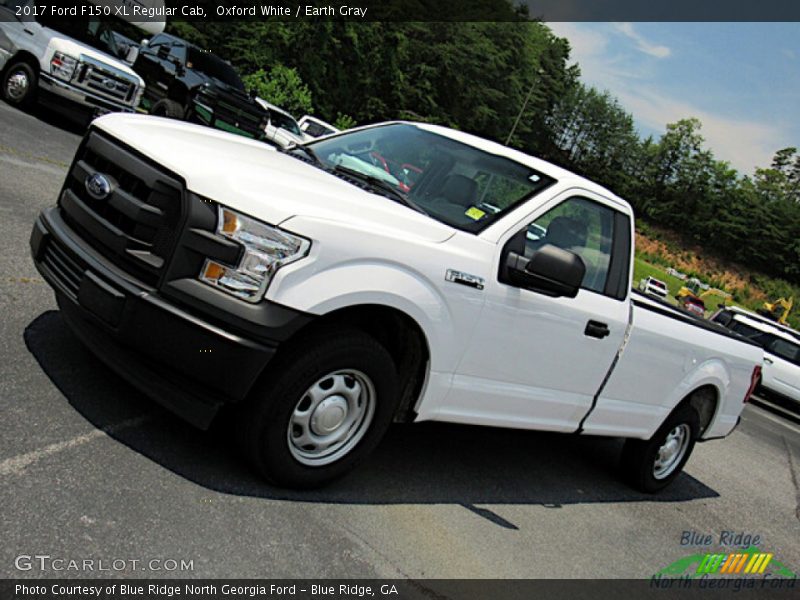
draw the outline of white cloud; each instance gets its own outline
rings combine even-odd
[[[672,98],[654,89],[636,89],[630,87],[614,92],[626,109],[630,110],[638,122],[658,131],[664,131],[666,123],[673,123],[683,118],[696,117],[702,122],[701,133],[706,141],[706,146],[712,149],[717,158],[728,161],[743,174],[752,174],[756,166],[768,166],[775,151],[782,146],[776,144],[783,136],[783,131],[778,125],[719,115],[702,109],[688,101]]]
[[[658,58],[665,58],[671,56],[671,50],[668,46],[654,44],[650,42],[634,29],[633,24],[628,22],[615,23],[615,30],[622,34],[635,42],[637,49],[646,54]]]
[[[708,97],[707,90],[698,90],[699,102],[689,97],[676,95],[669,81],[659,81],[656,76],[654,59],[659,57],[638,47],[638,53],[625,52],[612,42],[619,32],[630,38],[625,24],[611,24],[547,23],[557,36],[568,38],[572,49],[571,58],[580,65],[583,81],[589,85],[610,91],[633,116],[638,125],[659,132],[665,131],[666,124],[683,118],[696,117],[702,122],[702,133],[707,145],[718,159],[728,161],[743,174],[752,174],[755,167],[769,165],[776,149],[791,145],[788,128],[777,121],[757,121],[744,115],[718,113],[705,107],[713,105],[713,98]],[[631,27],[630,32],[637,35]]]

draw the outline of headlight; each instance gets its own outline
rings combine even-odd
[[[50,67],[51,73],[53,76],[63,80],[68,81],[72,78],[78,63],[78,59],[60,52],[56,52],[51,60]]]
[[[233,267],[226,266],[209,259],[206,260],[200,275],[201,280],[228,293],[251,302],[257,302],[261,300],[275,272],[281,267],[306,256],[311,245],[310,241],[249,217],[243,215],[224,207],[219,207],[217,233],[237,242],[243,246],[244,252],[239,264]]]

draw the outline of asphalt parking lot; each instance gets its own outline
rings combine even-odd
[[[635,493],[616,477],[619,441],[434,424],[396,426],[364,467],[327,489],[310,493],[289,492],[264,485],[241,464],[224,427],[202,434],[166,413],[114,375],[82,347],[61,322],[51,290],[40,278],[29,256],[28,237],[37,211],[54,203],[81,131],[45,111],[21,112],[0,101],[0,489],[0,577],[109,576],[169,577],[438,578],[646,578],[696,549],[679,545],[685,530],[718,537],[723,530],[761,536],[760,547],[800,574],[800,427],[788,418],[749,404],[740,428],[727,440],[698,445],[685,473],[659,497]],[[43,570],[18,559],[20,555],[127,562],[125,568],[111,572]],[[141,565],[151,560],[191,562],[191,570],[142,570]]]

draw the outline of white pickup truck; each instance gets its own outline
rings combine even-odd
[[[40,213],[30,239],[35,265],[54,290],[65,322],[99,357],[154,399],[199,427],[207,427],[223,406],[238,411],[238,438],[256,469],[276,484],[298,487],[320,486],[350,469],[376,446],[392,420],[436,421],[629,438],[621,458],[631,484],[652,493],[677,477],[697,441],[726,436],[734,429],[759,375],[762,349],[733,333],[632,291],[633,221],[630,205],[607,190],[567,171],[502,145],[435,125],[395,122],[354,129],[284,151],[219,131],[155,117],[116,114],[96,119],[77,153],[56,206]],[[376,156],[391,170],[414,165],[418,175],[410,188],[373,164]]]
[[[125,51],[117,45],[114,29],[123,19],[115,17],[114,5],[121,5],[121,1],[84,0],[71,3],[70,8],[76,9],[76,16],[60,16],[58,11],[67,9],[56,4],[41,4],[31,0],[0,0],[0,92],[5,100],[14,105],[25,106],[37,101],[85,121],[108,112],[134,112],[144,89],[144,82],[121,58]],[[163,30],[164,22],[127,22],[140,30],[152,34]]]

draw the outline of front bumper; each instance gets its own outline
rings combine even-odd
[[[110,367],[147,395],[197,427],[207,428],[222,405],[242,401],[276,351],[278,343],[264,339],[262,330],[257,341],[203,316],[183,302],[172,302],[157,291],[143,287],[94,250],[63,221],[57,208],[42,211],[35,224],[29,241],[35,264],[42,276],[54,289],[63,318],[76,335]],[[262,307],[270,312],[281,327],[276,329],[276,338],[281,339],[310,320],[308,315],[275,305]]]
[[[45,73],[40,73],[39,88],[43,93],[42,98],[44,102],[48,104],[48,96],[55,100],[70,102],[72,108],[84,114],[92,116],[99,116],[112,112],[123,112],[132,113],[136,111],[133,106],[117,103],[53,77]],[[60,101],[55,108],[64,108]]]

